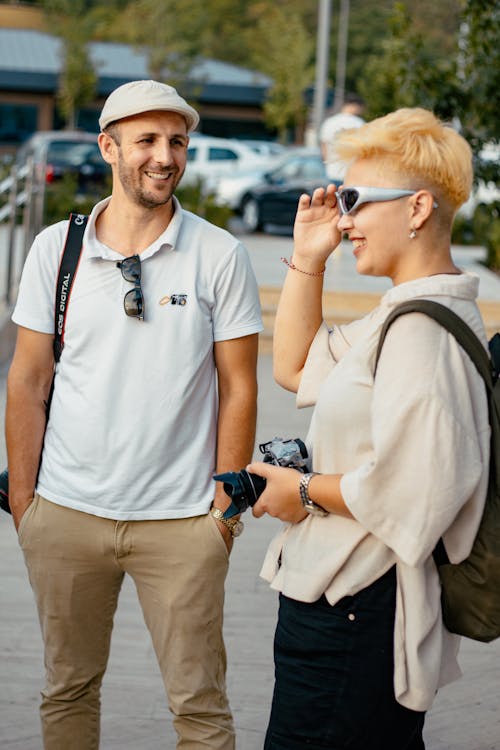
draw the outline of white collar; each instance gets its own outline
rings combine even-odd
[[[97,203],[90,214],[84,237],[84,251],[87,258],[97,258],[114,261],[123,259],[123,255],[98,240],[96,233],[96,221],[98,216],[108,205],[111,198],[109,197]],[[174,251],[182,223],[183,218],[182,213],[182,208],[177,198],[173,195],[174,212],[172,218],[166,228],[158,238],[140,253],[141,260],[151,257],[163,248]]]
[[[393,307],[392,306],[408,299],[417,297],[442,296],[461,298],[468,300],[473,300],[477,298],[479,289],[479,275],[468,271],[463,271],[459,274],[440,274],[424,277],[399,284],[389,289],[383,296],[381,300],[381,305]]]

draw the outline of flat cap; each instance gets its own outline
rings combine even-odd
[[[99,119],[99,127],[103,130],[111,123],[121,119],[146,112],[159,110],[175,112],[183,116],[186,120],[188,132],[195,129],[199,122],[199,116],[196,110],[185,101],[172,86],[153,80],[139,80],[124,84],[112,91],[106,100]]]

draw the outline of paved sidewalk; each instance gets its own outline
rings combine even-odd
[[[238,750],[261,750],[268,714],[273,682],[272,643],[277,604],[276,595],[257,576],[267,544],[280,523],[267,517],[258,521],[247,512],[245,516],[246,531],[235,543],[227,586],[225,629],[228,658],[228,688],[236,723]],[[162,683],[132,585],[127,580],[122,591],[115,623],[110,661],[103,688],[102,750],[175,750],[175,737],[166,706]],[[0,513],[1,576],[0,581],[0,747],[4,750],[41,750],[37,706],[43,671],[40,637],[34,603],[10,518]],[[500,641],[487,645],[463,641],[461,662],[466,676],[440,692],[426,723],[427,750],[500,750]],[[259,357],[260,394],[257,443],[279,434],[284,437],[305,436],[311,410],[296,411],[293,396],[277,387],[272,380],[270,355]],[[4,460],[3,441],[0,445],[0,459]],[[0,381],[0,393],[3,400],[4,382]]]
[[[245,533],[235,542],[227,585],[225,631],[228,654],[228,688],[236,723],[238,750],[261,750],[266,726],[273,684],[272,639],[276,619],[277,597],[258,576],[267,543],[280,525],[270,517],[257,521],[247,512]],[[103,685],[103,713],[101,750],[175,750],[175,739],[156,662],[132,585],[127,580],[122,591],[115,623],[110,661]],[[1,577],[0,581],[0,750],[41,750],[37,708],[43,676],[42,650],[35,607],[10,517],[0,512]],[[427,750],[500,750],[500,642],[484,645],[464,640],[461,651],[464,678],[441,690],[426,723]],[[273,383],[271,357],[265,354],[259,357],[259,406],[257,444],[277,435],[285,437],[305,436],[311,410],[296,411],[293,397]],[[281,287],[286,270],[279,257],[291,253],[291,238],[252,235],[242,238],[250,252],[260,285]],[[389,287],[386,279],[364,279],[355,275],[351,253],[343,249],[331,263],[326,278],[326,290],[377,295]],[[457,249],[459,266],[471,266],[481,274],[481,299],[500,303],[500,279],[477,264],[477,254]],[[0,415],[4,412],[5,372],[0,371]],[[0,469],[6,463],[3,435],[0,439]]]

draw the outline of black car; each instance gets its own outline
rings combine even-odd
[[[242,202],[242,219],[246,231],[251,232],[261,230],[270,225],[291,230],[295,219],[299,197],[305,192],[310,194],[316,187],[325,187],[329,182],[321,155],[318,149],[304,149],[293,151],[287,160],[274,169],[265,174],[262,181],[248,191]]]
[[[16,156],[16,163],[20,166],[26,164],[29,158],[33,159],[37,178],[42,179],[48,184],[58,181],[66,174],[71,174],[75,176],[77,183],[77,192],[81,194],[97,193],[102,190],[110,173],[110,167],[102,158],[97,141],[97,134],[80,131],[62,131],[39,131],[26,140],[19,149]]]

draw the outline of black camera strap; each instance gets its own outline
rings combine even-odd
[[[83,237],[89,216],[70,213],[69,222],[65,243],[62,254],[57,279],[54,314],[54,338],[53,347],[55,364],[59,362],[64,346],[64,337],[66,317],[71,291],[78,267],[83,245]],[[55,370],[46,404],[46,414],[48,418],[54,388]]]
[[[55,308],[55,320],[54,353],[55,363],[59,361],[64,345],[64,335],[66,316],[69,300],[81,253],[84,233],[89,216],[71,213],[70,217],[66,239],[60,263],[56,289]]]
[[[46,419],[48,419],[54,389],[55,373],[55,366],[59,361],[64,345],[64,335],[67,310],[74,279],[77,271],[83,245],[83,237],[88,217],[80,214],[70,214],[67,234],[61,258],[57,280],[55,300],[54,317],[55,322],[53,347],[55,364],[54,372],[48,397],[46,403]],[[5,512],[11,513],[8,498],[8,468],[0,473],[0,506]]]

